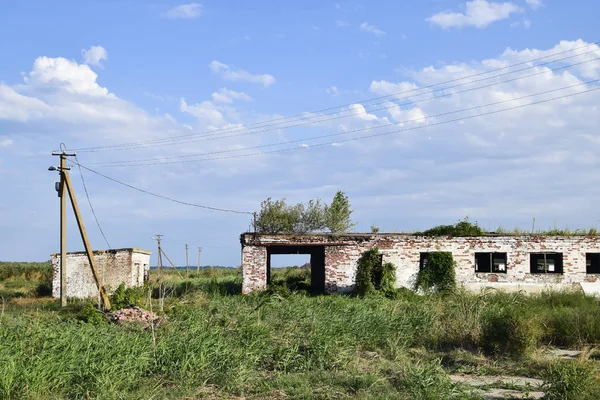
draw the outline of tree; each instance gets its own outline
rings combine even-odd
[[[313,232],[323,230],[325,226],[327,205],[322,203],[320,199],[315,200],[309,200],[306,206],[304,204],[300,203],[296,206],[299,217],[293,232],[302,233]]]
[[[270,233],[294,232],[294,229],[298,224],[300,217],[298,207],[291,207],[286,204],[286,199],[284,198],[280,200],[274,201],[269,197],[261,203],[261,210],[257,217],[255,229],[257,232]]]
[[[306,203],[299,203],[295,205],[288,205],[285,198],[275,201],[269,197],[261,203],[261,209],[257,216],[255,229],[257,232],[274,234],[279,233],[296,233],[300,234],[323,231],[327,229],[335,233],[345,232],[353,226],[350,220],[350,204],[346,195],[338,190],[330,207],[320,199],[310,200]]]
[[[345,233],[357,224],[351,222],[350,215],[354,211],[350,209],[350,203],[347,196],[341,191],[337,191],[331,204],[326,210],[326,217],[325,226],[333,233]]]

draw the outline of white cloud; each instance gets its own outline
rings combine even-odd
[[[543,6],[543,1],[541,0],[526,0],[526,2],[531,8],[535,10]]]
[[[206,124],[210,128],[218,128],[227,124],[223,115],[211,101],[203,101],[193,105],[188,105],[183,97],[180,101],[180,111],[187,113],[194,116],[200,121]]]
[[[269,74],[251,74],[251,73],[241,69],[237,69],[216,60],[213,60],[209,65],[209,67],[213,73],[219,73],[223,80],[238,81],[245,81],[255,83],[259,83],[266,87],[270,86],[276,82],[276,78]]]
[[[374,93],[381,95],[393,95],[402,96],[404,99],[408,94],[415,93],[419,87],[413,82],[406,82],[394,83],[382,80],[380,81],[373,81],[371,82],[369,90]],[[418,94],[422,96],[423,91],[419,91]]]
[[[8,138],[1,138],[0,141],[0,147],[7,147],[13,144],[13,140]]]
[[[367,23],[368,22],[364,22],[360,24],[360,29],[366,32],[372,33],[373,34],[378,37],[380,37],[386,34],[383,30],[379,29],[374,26]]]
[[[106,50],[101,46],[92,46],[88,49],[81,50],[84,60],[85,64],[97,66],[101,67],[101,61],[108,59],[108,55]]]
[[[589,227],[598,218],[595,200],[600,194],[599,157],[600,91],[478,118],[468,118],[484,111],[505,108],[501,105],[445,116],[436,115],[571,85],[600,75],[600,63],[584,51],[600,48],[593,46],[577,51],[580,56],[567,62],[591,61],[583,65],[503,84],[506,79],[549,69],[541,67],[492,80],[496,86],[458,94],[462,88],[449,89],[447,97],[429,101],[430,89],[409,93],[411,104],[403,105],[405,95],[391,96],[386,103],[367,102],[350,106],[329,117],[349,116],[296,129],[281,129],[228,139],[219,135],[217,140],[119,152],[79,153],[82,163],[164,157],[214,151],[224,151],[297,139],[287,147],[298,150],[252,157],[160,167],[161,161],[142,168],[104,168],[99,170],[124,182],[190,202],[253,211],[267,195],[295,202],[317,197],[331,199],[337,188],[344,190],[351,199],[359,232],[374,223],[384,230],[420,230],[442,223],[453,223],[467,213],[484,226],[524,227],[535,215],[536,226],[547,227],[556,219],[558,226]],[[278,116],[255,114],[244,102],[217,86],[198,100],[180,100],[180,113],[176,114],[188,127],[170,115],[155,116],[109,92],[98,84],[99,77],[85,65],[58,58],[34,64],[24,83],[9,85],[0,83],[0,129],[16,142],[3,153],[0,175],[15,174],[6,180],[8,190],[19,195],[0,206],[0,226],[19,226],[0,237],[7,245],[8,257],[17,258],[31,240],[43,243],[32,257],[40,258],[56,250],[56,244],[44,240],[53,224],[56,194],[47,188],[49,176],[33,160],[55,148],[62,140],[71,148],[171,137],[203,132],[214,127],[243,129],[245,124]],[[112,244],[148,248],[155,245],[146,233],[155,229],[157,220],[169,239],[187,242],[188,230],[181,234],[181,222],[196,218],[217,229],[197,239],[201,244],[224,240],[227,247],[213,262],[234,265],[240,261],[232,255],[240,244],[235,239],[248,225],[250,219],[188,208],[138,193],[88,174],[86,180],[98,215]],[[426,67],[404,71],[405,80],[387,81],[363,75],[361,83],[375,93],[384,95],[419,88],[587,45],[582,41],[563,41],[548,49],[507,49],[494,58],[464,62],[443,59],[444,67]],[[403,128],[403,132],[351,142],[343,140],[370,134],[392,132]],[[389,122],[400,122],[425,116],[428,120],[400,127],[388,126]],[[348,134],[313,141],[308,137],[343,132]],[[30,209],[38,210],[39,219],[22,219]],[[213,65],[217,74],[233,69],[220,63]],[[546,95],[507,104],[524,106]],[[90,228],[90,241],[102,243],[102,237]],[[591,84],[559,93],[579,93]],[[22,149],[32,155],[15,157],[12,153]],[[462,121],[437,126],[431,125],[456,118]],[[232,103],[217,101],[224,91]],[[411,209],[409,214],[393,213],[398,209]],[[370,127],[379,129],[362,132],[351,131]],[[151,225],[143,214],[154,216]],[[91,216],[83,207],[84,219]],[[352,169],[344,160],[352,160]]]
[[[333,85],[326,89],[326,91],[327,93],[333,96],[337,96],[339,93],[339,91],[337,87]]]
[[[494,22],[509,18],[512,14],[523,12],[522,8],[511,2],[498,2],[483,0],[474,0],[465,2],[465,12],[456,12],[446,11],[435,14],[425,20],[431,23],[440,26],[445,29],[453,27],[474,26],[478,28],[483,28]]]
[[[88,65],[84,64],[78,64],[74,61],[59,57],[58,58],[38,57],[35,61],[32,71],[23,78],[28,85],[40,87],[61,87],[72,93],[83,94],[97,96],[104,96],[109,95],[108,90],[98,85],[96,81],[98,75],[90,69]]]
[[[197,3],[187,3],[189,4],[184,4],[174,7],[170,9],[165,13],[168,18],[177,19],[179,18],[184,19],[192,19],[198,17],[202,12],[202,6]]]
[[[362,104],[351,104],[347,109],[351,110],[354,117],[364,121],[375,121],[379,118],[375,115],[367,112],[365,108]]]
[[[221,103],[229,103],[227,104],[233,103],[233,100],[251,101],[252,99],[250,96],[243,92],[238,92],[231,90],[226,89],[228,88],[222,88],[217,92],[213,92],[212,97],[213,101]]]
[[[349,27],[350,25],[350,23],[346,21],[340,20],[336,20],[335,23],[336,27],[340,28],[345,27]]]

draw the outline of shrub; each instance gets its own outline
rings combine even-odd
[[[506,354],[518,357],[528,354],[535,350],[543,332],[541,325],[538,319],[526,314],[523,308],[515,306],[510,307],[493,307],[483,314],[482,321],[482,329],[481,342],[483,349],[489,353]]]
[[[440,225],[432,228],[423,232],[417,232],[416,235],[427,236],[453,236],[457,237],[476,236],[482,236],[484,233],[482,229],[476,223],[472,224],[467,217],[462,221],[460,221],[453,225]]]
[[[124,283],[121,283],[115,291],[110,297],[111,305],[112,309],[117,310],[124,307],[131,305],[138,305],[144,297],[144,294],[147,288],[145,287],[131,287],[126,289]]]
[[[445,293],[453,291],[456,287],[455,276],[455,264],[451,252],[432,252],[425,259],[422,267],[418,272],[415,284],[415,291],[420,289],[426,292],[440,292]]]
[[[590,400],[600,398],[600,385],[596,376],[596,372],[593,363],[589,361],[582,362],[577,360],[569,360],[567,361],[561,361],[550,365],[543,374],[544,381],[545,399],[550,400],[568,400],[572,399],[583,400]]]
[[[97,309],[91,302],[87,302],[81,310],[77,315],[76,318],[81,321],[87,323],[94,325],[101,325],[108,324],[108,319],[105,314]]]
[[[395,266],[391,263],[382,263],[382,257],[377,247],[375,247],[363,253],[358,263],[355,281],[355,294],[363,297],[378,292],[386,294],[395,292],[394,284],[396,279],[395,272]]]

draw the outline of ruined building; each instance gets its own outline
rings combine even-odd
[[[130,248],[123,249],[99,250],[93,252],[101,283],[110,295],[122,282],[127,287],[142,286],[148,275],[151,251]],[[67,277],[66,283],[67,289],[67,297],[82,298],[97,297],[99,292],[85,251],[67,253],[67,261],[66,265]],[[52,295],[56,298],[60,297],[60,254],[51,254],[53,270]]]
[[[468,289],[476,291],[486,287],[508,290],[538,291],[550,286],[556,289],[580,287],[587,291],[598,291],[600,286],[600,236],[487,235],[471,237],[421,236],[406,234],[272,234],[246,233],[241,235],[243,283],[242,293],[265,289],[271,274],[270,260],[272,254],[309,254],[311,259],[311,282],[313,290],[326,293],[348,292],[352,290],[358,261],[364,252],[376,246],[382,255],[382,262],[392,262],[396,267],[396,287],[413,288],[414,281],[421,265],[429,252],[442,251],[451,252],[456,263],[456,281]]]

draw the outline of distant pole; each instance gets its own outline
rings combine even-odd
[[[152,238],[155,240],[157,240],[158,251],[157,252],[157,267],[158,271],[160,271],[162,267],[162,259],[161,242],[162,234],[157,234]]]
[[[200,271],[200,261],[201,251],[202,247],[198,247],[198,256],[197,273],[201,272]]]
[[[188,244],[185,244],[186,254],[186,275],[187,275],[189,271],[188,272],[189,268],[188,253]]]

